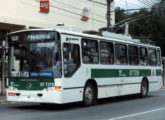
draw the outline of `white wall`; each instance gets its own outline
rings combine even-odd
[[[0,23],[7,23],[20,25],[24,25],[28,27],[32,27],[51,28],[56,28],[57,23],[61,23],[64,22],[65,26],[72,26],[77,27],[79,31],[86,30],[98,30],[98,29],[106,26],[106,9],[107,11],[106,5],[102,5],[88,1],[89,0],[50,0],[50,12],[48,13],[41,13],[40,10],[40,5],[39,1],[33,0],[3,0],[2,2],[1,0],[0,15]],[[90,9],[89,18],[93,18],[86,21],[82,21],[81,18],[82,10],[83,7],[86,7]],[[113,25],[115,17],[113,13],[112,22]],[[80,15],[76,15],[72,13],[67,12],[65,11],[70,11]],[[101,0],[94,0],[99,2]],[[98,22],[98,21],[102,21],[103,22]],[[114,11],[113,9],[110,11]],[[103,1],[101,1],[101,2],[105,2]],[[74,7],[69,7],[72,6]],[[64,10],[59,10],[62,9]]]

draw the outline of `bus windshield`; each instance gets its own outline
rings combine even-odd
[[[9,57],[9,76],[12,77],[51,77],[60,78],[62,73],[61,69],[61,52],[60,37],[59,33],[55,32],[45,31],[31,31],[27,32],[23,32],[9,35]]]

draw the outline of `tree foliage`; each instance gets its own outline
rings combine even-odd
[[[149,39],[156,45],[160,46],[162,50],[162,55],[165,56],[165,17],[160,14],[157,13],[157,9],[153,8],[150,10],[143,9],[143,8],[137,12],[131,13],[125,13],[122,9],[118,8],[116,10],[116,22],[118,22],[130,17],[133,17],[144,14],[147,16],[147,15],[151,15],[148,17],[146,17],[136,21],[132,22],[129,26],[130,26],[129,30],[130,34],[133,38],[145,38]],[[123,29],[117,32],[122,33],[124,32]]]

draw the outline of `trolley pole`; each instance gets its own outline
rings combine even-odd
[[[107,31],[111,32],[110,31],[111,21],[111,13],[110,8],[111,10],[111,3],[115,0],[107,0]]]

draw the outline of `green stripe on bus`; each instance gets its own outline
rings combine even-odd
[[[54,83],[54,78],[9,78],[8,81],[8,85],[18,89],[19,90],[42,90],[46,88],[55,86]]]
[[[91,72],[91,77],[94,78],[109,78],[113,77],[111,78],[116,77],[134,77],[145,76],[149,76],[153,75],[151,73],[151,69],[92,69]],[[159,73],[158,71],[155,72]],[[157,75],[158,77],[158,74]]]
[[[157,71],[156,69],[156,76],[161,76],[162,75],[162,71],[158,69]]]

